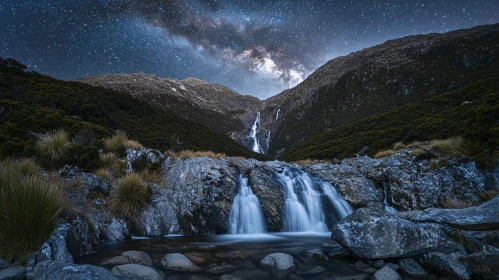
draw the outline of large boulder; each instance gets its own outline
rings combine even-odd
[[[295,268],[295,263],[294,259],[291,255],[283,253],[272,253],[263,258],[260,263],[263,268],[269,270],[273,270],[287,271],[294,270]]]
[[[465,256],[460,257],[459,261],[464,264],[473,275],[482,279],[499,279],[499,249],[495,248],[491,246],[484,245],[480,252]]]
[[[57,261],[43,261],[35,266],[33,280],[43,280],[47,279],[56,280],[86,280],[90,279],[109,280],[117,280],[117,278],[110,272],[103,268],[89,265],[78,265],[70,263],[65,263]]]
[[[179,232],[179,225],[177,217],[177,210],[175,204],[173,203],[174,199],[175,191],[170,189],[158,189],[160,190],[153,189],[153,194],[150,202],[147,207],[143,210],[135,221],[134,225],[138,235],[156,237],[163,236],[173,232]]]
[[[499,229],[499,196],[498,196],[481,205],[462,209],[429,209],[425,211],[425,214],[418,216],[412,219],[413,221],[424,222],[430,222],[443,223],[455,228],[470,230],[490,230]]]
[[[346,218],[335,225],[332,230],[332,238],[342,245],[355,256],[361,258],[374,259],[401,258],[417,256],[429,252],[437,251],[450,252],[456,249],[457,245],[442,231],[438,225],[430,224],[420,224],[405,220],[379,209],[365,208],[361,208],[352,213]]]
[[[418,262],[413,259],[407,258],[399,260],[398,265],[399,263],[401,273],[414,278],[421,278],[426,279],[428,276],[427,272],[420,266]]]
[[[106,266],[113,266],[127,264],[139,264],[149,266],[153,266],[153,262],[152,260],[146,252],[140,251],[124,251],[120,256],[112,257],[103,261],[102,261],[101,265]]]
[[[168,254],[163,257],[161,261],[161,266],[167,270],[171,271],[188,272],[197,272],[202,270],[200,267],[196,266],[193,262],[183,255],[179,253],[171,253],[173,254]]]
[[[420,262],[426,267],[430,270],[442,275],[448,276],[454,279],[460,279],[465,280],[470,279],[469,273],[466,267],[462,263],[458,261],[458,256],[454,254],[446,254],[439,252],[432,252],[426,254],[421,258]]]
[[[125,264],[123,265],[118,265],[112,268],[111,272],[118,278],[124,280],[162,280],[163,278],[157,271],[150,267],[138,264]]]
[[[382,268],[375,273],[372,279],[375,280],[402,280],[402,279],[398,273],[394,270],[388,266],[386,266]]]

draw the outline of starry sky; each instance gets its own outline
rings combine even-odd
[[[290,1],[270,0],[12,0],[0,0],[0,56],[14,58],[24,63],[32,70],[64,80],[107,73],[129,73],[142,72],[179,79],[193,77],[225,85],[243,94],[249,94],[265,99],[297,84],[330,59],[393,39],[408,35],[446,31],[499,22],[499,0],[470,1],[446,0],[377,1],[371,0],[303,0]]]

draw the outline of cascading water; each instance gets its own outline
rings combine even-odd
[[[253,139],[253,142],[252,151],[263,154],[264,152],[261,146],[257,137],[257,132],[259,131],[260,127],[260,113],[259,111],[256,118],[251,128],[249,137]]]
[[[275,121],[276,120],[278,120],[279,116],[280,109],[277,110]]]
[[[238,192],[234,199],[229,218],[229,233],[234,234],[253,234],[266,232],[262,210],[258,198],[252,191],[248,184],[248,178],[246,178],[240,173],[237,178],[238,188]]]
[[[389,213],[395,214],[399,212],[389,204],[387,200],[387,188],[385,183],[383,183],[384,195],[384,210]]]
[[[286,190],[286,197],[284,209],[284,230],[294,232],[312,231],[319,232],[328,232],[325,220],[325,215],[323,211],[323,206],[321,200],[321,193],[317,190],[320,189],[329,198],[337,215],[342,219],[352,212],[352,208],[336,191],[332,185],[319,179],[313,177],[309,174],[301,170],[293,168],[285,168],[280,172],[275,173],[277,177]]]

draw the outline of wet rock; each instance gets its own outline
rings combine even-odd
[[[295,263],[294,258],[290,255],[282,253],[272,253],[263,258],[260,263],[263,268],[266,269],[274,269],[288,271],[286,270],[291,270],[295,269]]]
[[[479,277],[483,279],[499,279],[499,249],[495,248],[491,246],[484,245],[480,252],[465,256],[459,258],[459,261],[464,264],[473,275],[474,276]]]
[[[212,279],[201,275],[195,275],[191,277],[190,276],[189,280],[210,280]]]
[[[160,274],[151,267],[138,264],[125,264],[123,265],[114,266],[111,271],[113,275],[120,279],[127,280],[161,280],[164,278]]]
[[[133,263],[149,266],[153,266],[153,262],[149,255],[145,252],[141,251],[137,251],[131,250],[133,251],[126,251],[122,253],[122,256],[128,257],[131,261]]]
[[[111,223],[106,224],[101,227],[101,232],[104,238],[104,240],[112,242],[117,241],[125,240],[126,239],[130,236],[126,223],[115,218],[114,218],[109,222]]]
[[[376,269],[367,264],[360,260],[355,263],[355,270],[365,273],[367,273],[371,274],[377,271]]]
[[[90,279],[109,280],[118,280],[112,273],[108,271],[103,268],[89,265],[79,265],[68,263],[64,263],[57,261],[45,261],[36,265],[34,271],[34,276],[33,280],[43,280],[47,279],[56,280],[86,280]]]
[[[470,230],[492,230],[499,229],[499,205],[499,196],[496,196],[495,198],[481,205],[462,209],[428,209],[424,215],[418,216],[412,219],[413,221],[424,222],[434,222],[447,224],[455,228]]]
[[[473,238],[484,244],[499,248],[499,230],[494,230],[496,231],[467,231],[466,233],[472,237]]]
[[[398,270],[399,272],[399,267],[400,269],[399,265],[391,263],[386,263],[385,266],[387,266],[391,268],[392,269],[397,272]]]
[[[330,279],[337,280],[365,280],[370,278],[371,277],[367,274],[356,274],[358,275],[344,276],[337,276]]]
[[[239,278],[228,274],[225,274],[221,276],[220,280],[243,280]]]
[[[380,269],[386,265],[384,264],[386,264],[384,260],[369,260],[366,262],[370,265],[375,268]]]
[[[21,280],[25,278],[26,274],[26,268],[22,266],[10,266],[0,270],[0,280]]]
[[[426,278],[429,276],[428,275],[424,269],[420,266],[418,262],[413,259],[408,258],[399,260],[400,272],[411,277],[418,278]]]
[[[318,275],[327,272],[327,269],[321,266],[316,266],[316,267],[310,270],[302,272],[300,272],[296,273],[299,275],[306,276]]]
[[[424,255],[421,260],[422,265],[431,270],[442,275],[448,276],[457,279],[470,279],[470,276],[468,272],[466,267],[461,263],[460,263],[455,255],[441,253],[439,252],[432,252]]]
[[[194,264],[199,265],[203,265],[207,263],[211,260],[211,254],[192,252],[194,253],[185,253],[184,255],[191,260]]]
[[[228,273],[234,270],[235,267],[232,265],[224,265],[220,266],[216,266],[208,269],[207,272],[213,274],[223,274]]]
[[[10,266],[10,263],[2,259],[0,259],[0,269]]]
[[[351,253],[344,248],[345,247],[339,246],[330,250],[327,254],[327,255],[329,258],[338,259],[346,259],[351,257]]]
[[[193,262],[183,255],[178,253],[171,253],[173,254],[168,254],[163,257],[161,261],[161,263],[162,267],[166,269],[166,270],[184,272],[194,272],[201,271],[201,268],[195,265]]]
[[[362,208],[357,210],[346,218],[335,225],[332,230],[332,238],[343,246],[355,256],[361,258],[374,259],[401,258],[421,255],[426,252],[438,251],[449,252],[454,250],[457,246],[437,225],[429,224],[417,224],[403,219],[379,209]]]
[[[339,247],[337,244],[325,243],[324,242],[321,246],[321,248],[332,248]]]
[[[374,275],[372,279],[375,280],[402,280],[401,276],[394,270],[391,268],[387,266],[386,266],[381,269],[377,271]]]
[[[307,251],[306,256],[308,259],[315,260],[327,260],[327,258],[322,251],[323,250],[317,249],[314,249]]]
[[[102,182],[102,181],[97,175],[89,173],[84,173],[80,178],[82,184],[86,186],[88,190],[89,191],[93,191],[97,190],[106,195],[109,191],[109,183],[107,182]]]
[[[117,256],[109,258],[108,258],[104,260],[100,263],[100,265],[105,266],[114,266],[118,265],[127,264],[131,263],[129,258],[125,256]]]
[[[215,254],[215,256],[217,259],[224,260],[231,260],[229,261],[238,260],[244,260],[245,258],[246,257],[241,254],[241,252],[235,252],[223,253],[219,253]]]

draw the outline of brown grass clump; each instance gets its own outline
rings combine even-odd
[[[433,140],[429,142],[429,146],[430,148],[443,153],[455,156],[459,156],[464,154],[466,150],[465,147],[465,142],[463,138],[461,137],[453,137],[455,138],[451,138],[440,140]]]
[[[441,202],[443,208],[455,209],[459,209],[468,208],[476,205],[477,204],[470,199],[461,199],[453,197],[448,197],[447,195]]]
[[[130,173],[118,179],[113,186],[109,202],[109,206],[112,211],[119,216],[126,218],[133,218],[138,216],[143,207],[147,205],[152,193],[151,188],[145,184],[141,176],[136,173]]]
[[[227,157],[225,153],[215,153],[211,151],[198,151],[186,150],[182,150],[184,151],[180,151],[177,155],[177,158],[183,160],[190,158],[197,157],[202,157],[206,156],[215,159],[225,158]]]
[[[107,167],[111,167],[114,163],[115,164],[118,159],[115,153],[110,152],[108,153],[102,153],[100,156],[101,161],[103,165]]]
[[[406,146],[401,142],[396,142],[393,147],[394,152],[395,151],[398,151],[404,149]]]
[[[137,141],[133,140],[127,140],[129,139],[125,140],[123,144],[126,148],[135,149],[139,149],[143,147],[143,145]]]
[[[108,138],[104,139],[104,150],[108,151],[112,151],[118,146],[122,145],[124,146],[125,141],[129,140],[128,139],[128,135],[124,132],[119,130],[115,132],[115,134]]]
[[[301,166],[313,165],[315,164],[322,163],[326,163],[330,162],[326,160],[310,159],[304,159],[306,160],[301,160],[295,161],[295,163]]]
[[[18,170],[22,175],[29,176],[38,176],[43,170],[35,161],[33,158],[26,158],[12,162],[12,164],[16,165],[18,169]]]
[[[394,154],[396,152],[394,151],[390,149],[391,150],[386,150],[377,152],[374,156],[374,158],[382,158],[390,156]]]
[[[49,159],[54,160],[61,158],[64,154],[69,144],[70,136],[66,131],[60,129],[55,131],[37,135],[36,147],[39,152],[48,156]]]
[[[97,176],[103,181],[106,181],[112,178],[113,177],[111,173],[108,169],[104,168],[101,168],[96,170],[95,169],[94,174]]]

